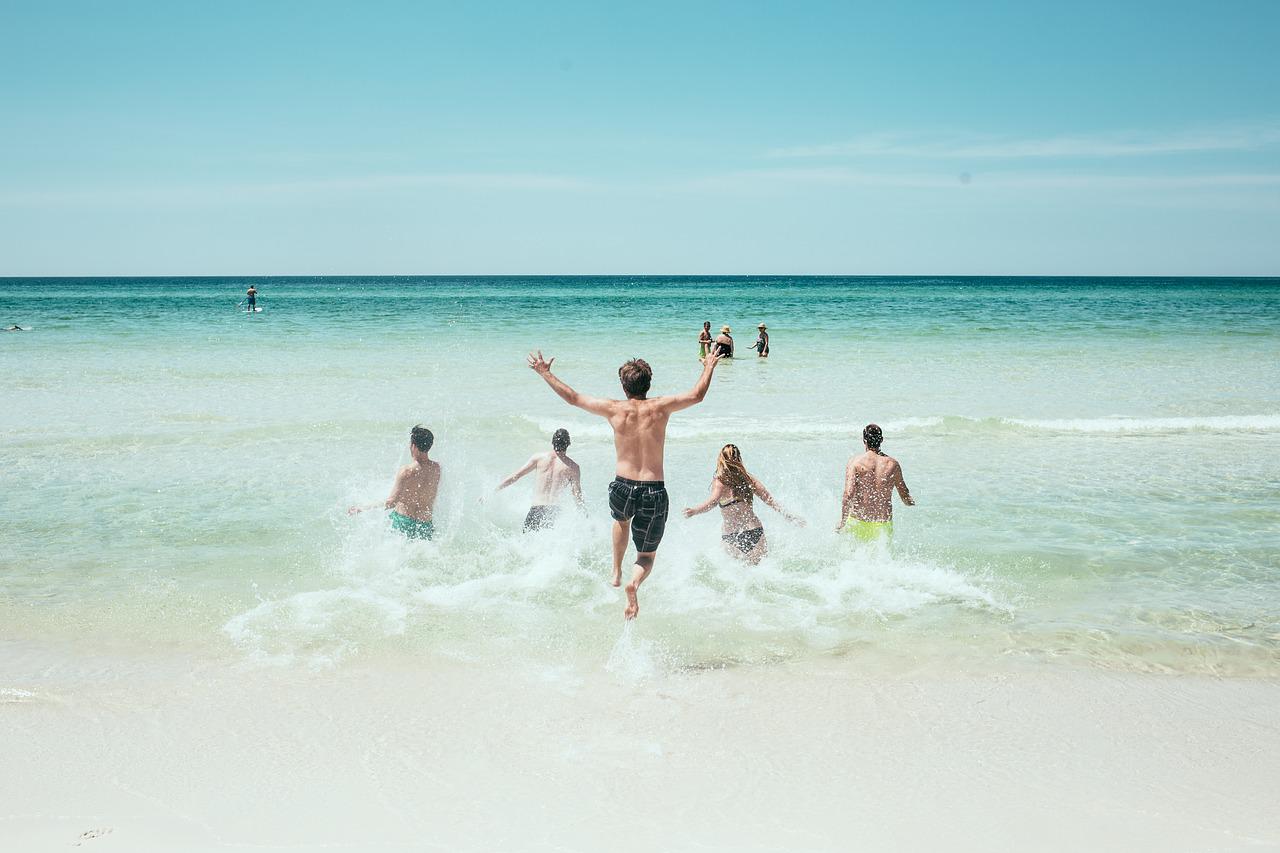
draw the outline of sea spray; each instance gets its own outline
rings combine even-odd
[[[660,657],[654,642],[639,638],[636,620],[624,620],[620,629],[618,639],[612,647],[605,665],[606,671],[623,681],[633,683],[654,677],[660,670]]]

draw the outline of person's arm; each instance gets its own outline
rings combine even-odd
[[[702,401],[708,392],[715,366],[721,357],[713,351],[706,356],[702,373],[697,381],[690,390],[681,394],[667,396],[660,398],[664,409],[669,412],[675,412],[692,406]]]
[[[843,529],[846,519],[851,515],[850,510],[856,487],[856,467],[853,459],[849,460],[846,468],[844,485],[842,494],[841,511],[841,517],[836,528],[837,532]]]
[[[541,351],[529,354],[527,361],[529,367],[539,374],[556,393],[569,404],[583,409],[593,414],[609,417],[612,408],[611,401],[580,394],[558,378],[550,371],[555,357],[548,360],[543,357]]]
[[[580,474],[580,468],[576,465],[572,467],[570,475],[570,487],[572,495],[580,511],[586,514],[586,505],[581,491]]]
[[[761,482],[757,479],[753,477],[752,482],[755,492],[764,503],[779,513],[790,522],[802,526],[806,525],[804,520],[798,517],[793,515],[780,506]]]
[[[718,479],[713,479],[711,492],[709,498],[703,503],[695,507],[688,507],[684,509],[683,513],[686,518],[690,518],[708,511],[717,504],[722,494],[725,487]]]
[[[538,460],[538,456],[536,455],[529,459],[527,463],[520,469],[502,481],[495,491],[499,491],[511,485],[526,475],[536,467]]]
[[[380,508],[385,509],[390,509],[399,501],[404,489],[406,480],[408,476],[408,468],[402,468],[397,474],[390,493],[384,502],[349,507],[348,514],[353,515],[366,511]]]
[[[903,503],[908,506],[914,506],[915,502],[911,495],[903,477],[900,464],[895,469],[896,488]]]

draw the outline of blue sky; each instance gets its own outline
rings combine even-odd
[[[0,275],[612,273],[1280,275],[1280,4],[1276,2],[1044,3],[323,3],[9,3],[0,6]]]

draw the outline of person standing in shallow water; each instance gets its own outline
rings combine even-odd
[[[383,503],[351,507],[347,513],[351,515],[380,507],[390,511],[388,516],[393,529],[410,539],[432,539],[434,534],[433,513],[441,476],[441,466],[428,457],[434,441],[433,433],[424,426],[417,425],[412,428],[410,438],[410,452],[413,461],[398,472],[389,496]]]
[[[863,431],[864,453],[850,459],[847,465],[841,507],[841,521],[836,531],[852,533],[858,540],[871,541],[892,536],[893,490],[897,491],[903,503],[912,507],[915,503],[906,485],[899,462],[881,451],[883,436],[881,428],[873,423],[866,426]]]
[[[704,359],[708,353],[713,343],[713,338],[710,331],[710,321],[704,321],[703,327],[699,337],[700,360]]]
[[[746,470],[738,446],[729,443],[723,447],[718,459],[710,496],[702,505],[684,509],[684,517],[689,518],[705,512],[718,505],[722,514],[722,541],[727,552],[732,556],[754,565],[768,554],[768,545],[762,523],[754,511],[753,502],[756,496],[792,523],[804,526],[803,520],[787,512],[779,505],[761,482]]]
[[[524,533],[550,527],[559,513],[558,499],[566,486],[570,489],[579,508],[585,510],[580,483],[580,469],[577,463],[568,456],[566,452],[571,443],[568,431],[562,428],[555,431],[552,437],[552,450],[532,456],[523,467],[502,481],[495,491],[501,491],[532,471],[537,470],[533,503],[524,522]]]
[[[628,602],[624,614],[625,619],[634,619],[639,612],[638,590],[653,568],[669,512],[669,501],[664,482],[664,455],[666,428],[671,414],[701,402],[708,392],[718,357],[714,352],[705,357],[702,374],[692,388],[685,393],[648,399],[653,370],[643,359],[631,359],[618,369],[619,380],[625,395],[624,401],[591,397],[575,391],[552,373],[554,358],[546,360],[540,350],[528,356],[528,366],[540,375],[559,396],[571,405],[607,419],[614,433],[616,457],[616,477],[609,487],[609,508],[615,522],[612,533],[613,557],[613,586],[620,586],[622,562],[626,552],[628,532],[637,551],[633,575],[625,590]]]
[[[713,350],[718,357],[729,358],[733,358],[734,352],[734,341],[731,334],[731,328],[727,325],[723,325],[720,331],[720,335],[716,338]]]
[[[758,337],[753,347],[758,353],[758,358],[767,358],[769,355],[769,337],[766,324],[760,323],[758,326]]]

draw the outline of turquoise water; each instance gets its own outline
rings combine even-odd
[[[608,426],[562,404],[523,363],[530,348],[556,356],[557,373],[583,392],[615,395],[617,364],[636,354],[654,365],[656,394],[685,389],[698,375],[696,336],[703,320],[731,325],[746,357],[758,321],[769,323],[773,358],[723,364],[706,402],[672,421],[667,480],[676,509],[703,500],[719,446],[731,440],[782,503],[810,521],[800,530],[761,510],[774,553],[760,568],[746,568],[723,555],[715,518],[672,518],[633,638],[665,667],[753,666],[811,656],[847,655],[869,666],[944,662],[976,667],[1058,663],[1141,670],[1280,675],[1280,280],[677,278],[0,279],[0,322],[32,329],[0,335],[6,404],[0,412],[0,624],[5,640],[177,645],[204,654],[295,666],[330,666],[376,654],[614,662],[623,602],[609,586],[605,486],[613,471]],[[870,420],[886,426],[886,451],[899,458],[919,506],[898,509],[894,548],[860,550],[834,535],[843,465]],[[346,506],[383,498],[415,422],[432,426],[444,472],[436,543],[404,543],[371,514],[349,519]],[[591,513],[548,534],[520,535],[529,487],[492,491],[561,425],[571,430]],[[265,311],[252,317],[234,309],[252,281]]]

